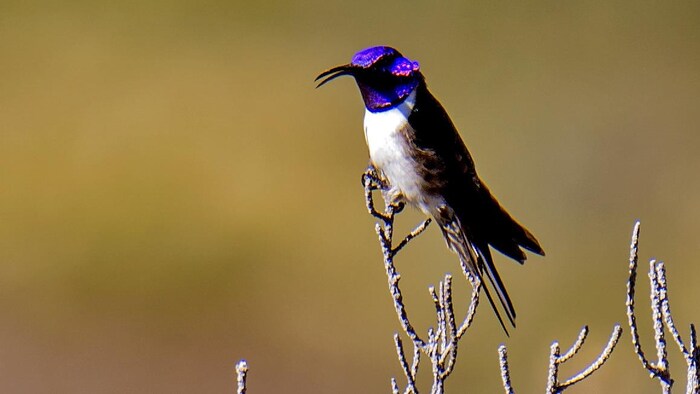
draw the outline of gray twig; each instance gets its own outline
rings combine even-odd
[[[507,355],[507,349],[505,345],[501,344],[498,349],[500,370],[503,386],[506,394],[514,394],[514,391],[512,387],[511,382],[508,362]]]
[[[248,370],[248,366],[246,360],[240,360],[235,366],[237,382],[237,394],[246,394],[246,381]]]
[[[664,321],[668,330],[671,334],[674,340],[679,347],[679,349],[684,356],[689,356],[689,352],[686,348],[676,327],[671,313],[668,295],[665,266],[662,261],[655,262],[657,261],[652,260],[651,269],[655,270],[656,285],[657,283],[658,301],[660,304],[660,309],[663,315]]]
[[[582,347],[586,339],[589,332],[588,326],[584,326],[580,332],[578,338],[569,350],[563,355],[559,359],[560,363],[562,363],[573,357]]]
[[[392,377],[391,380],[392,394],[400,394],[400,390],[397,382],[395,378]]]
[[[638,250],[640,227],[641,222],[637,221],[633,229],[629,263],[629,278],[627,284],[627,301],[626,301],[628,321],[630,328],[633,347],[643,367],[650,373],[650,377],[659,379],[663,393],[669,393],[673,384],[668,367],[668,359],[663,323],[663,314],[661,306],[658,273],[655,268],[656,262],[651,259],[649,272],[650,284],[650,293],[655,345],[657,352],[657,362],[652,362],[647,359],[639,341],[639,336],[635,312],[635,290],[638,262]]]
[[[397,352],[397,356],[401,365],[403,372],[407,379],[407,384],[406,393],[418,393],[417,389],[415,385],[415,375],[413,367],[412,369],[413,364],[417,365],[417,361],[416,357],[419,357],[419,352],[417,356],[414,352],[414,359],[412,364],[410,367],[406,359],[403,347],[403,344],[399,334],[394,334],[394,339]],[[395,383],[395,379],[391,380]],[[417,372],[417,366],[416,369]]]
[[[671,312],[665,266],[664,262],[651,259],[649,265],[650,293],[655,345],[657,352],[657,361],[653,362],[648,360],[641,348],[636,320],[634,304],[636,273],[638,262],[638,243],[640,227],[640,222],[636,222],[633,232],[630,254],[629,277],[627,287],[627,309],[628,321],[632,334],[632,340],[635,352],[645,369],[650,372],[650,378],[658,378],[663,393],[670,393],[674,382],[671,377],[668,360],[667,343],[665,337],[665,330],[668,330],[683,356],[687,365],[687,393],[700,394],[700,380],[698,368],[700,361],[700,352],[697,341],[697,336],[694,325],[690,324],[690,337],[688,347],[686,347],[676,326]]]
[[[660,310],[659,304],[655,301],[658,295],[656,285],[656,270],[653,269],[654,261],[651,262],[650,277],[650,289],[652,304],[652,315],[654,322],[654,329],[658,361],[655,363],[650,362],[646,357],[640,344],[635,312],[635,290],[637,274],[638,260],[638,251],[640,227],[640,223],[638,220],[634,226],[630,248],[629,271],[627,285],[627,298],[626,302],[628,322],[630,328],[633,347],[642,365],[650,374],[651,378],[658,378],[662,387],[664,393],[670,392],[671,387],[673,383],[668,370],[668,362],[666,358],[665,342],[661,318],[662,314]]]
[[[700,369],[697,367],[700,363],[700,347],[698,347],[697,336],[696,330],[694,324],[690,324],[690,353],[686,360],[688,364],[687,383],[687,393],[696,393],[700,392]]]
[[[656,292],[658,296],[655,300],[659,304],[654,306],[654,310],[660,309],[662,314],[666,329],[668,330],[683,356],[687,366],[687,393],[691,393],[695,394],[700,393],[700,385],[698,375],[698,367],[700,350],[697,344],[697,335],[693,324],[690,325],[690,333],[689,348],[686,347],[674,322],[670,307],[665,266],[662,261],[656,261],[652,260],[650,271],[653,270],[656,274],[649,276],[655,278],[655,283],[653,286],[657,288]],[[668,370],[668,364],[666,361],[666,367]]]
[[[585,369],[563,382],[559,382],[558,376],[559,366],[574,356],[582,346],[588,333],[588,327],[584,325],[576,341],[570,349],[562,356],[560,353],[559,343],[555,341],[550,348],[550,358],[548,380],[546,392],[549,394],[557,394],[562,392],[567,388],[583,380],[591,375],[602,366],[609,358],[616,346],[618,342],[622,332],[620,325],[615,325],[611,335],[606,346],[596,360]]]
[[[388,183],[370,166],[363,175],[362,179],[365,190],[365,199],[368,212],[380,221],[374,226],[382,249],[384,265],[393,302],[400,323],[403,330],[414,345],[413,359],[410,366],[406,357],[402,341],[397,333],[394,338],[398,358],[407,381],[407,385],[404,393],[417,393],[416,380],[421,352],[430,359],[433,378],[431,393],[443,393],[445,381],[454,369],[459,341],[473,321],[478,303],[478,297],[481,285],[471,274],[465,274],[473,286],[471,302],[465,318],[458,326],[455,320],[452,296],[452,276],[447,274],[437,287],[430,287],[429,291],[434,303],[437,319],[436,328],[430,328],[426,340],[422,339],[416,332],[408,317],[399,285],[400,277],[396,270],[393,260],[397,253],[429,226],[431,219],[427,219],[420,224],[395,246],[393,246],[393,228],[395,216],[403,209],[403,204],[385,200],[385,212],[377,212],[373,199],[373,190],[387,191]],[[392,378],[392,391],[400,392],[398,384]]]

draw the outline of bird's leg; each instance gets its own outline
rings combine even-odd
[[[405,199],[401,191],[393,187],[388,188],[390,189],[383,189],[382,194],[385,201],[387,211],[391,210],[391,213],[395,214],[399,213],[404,209],[405,205]]]
[[[392,187],[388,180],[384,177],[382,173],[375,168],[371,162],[361,177],[362,183],[365,188],[366,198],[366,202],[369,213],[376,217],[383,219],[386,223],[393,215],[402,211],[405,205],[403,196],[399,190]],[[385,203],[385,213],[378,212],[374,207],[373,199],[371,193],[375,190],[380,190]]]
[[[389,188],[388,183],[379,173],[374,166],[370,163],[365,171],[362,175],[361,180],[365,190],[365,200],[368,211],[371,215],[381,220],[386,224],[394,220],[393,218],[388,214],[377,211],[374,205],[373,192],[375,190],[386,190]]]
[[[375,168],[371,162],[370,162],[368,166],[362,175],[361,179],[363,186],[368,187],[372,190],[384,190],[389,189],[390,186],[388,180]]]

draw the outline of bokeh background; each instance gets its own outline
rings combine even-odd
[[[448,380],[448,392],[500,392],[496,347],[504,341],[509,346],[513,383],[519,392],[540,392],[545,386],[549,344],[556,339],[567,347],[585,323],[593,332],[582,354],[563,369],[562,378],[580,369],[600,351],[615,322],[623,322],[629,236],[635,219],[642,219],[639,307],[644,345],[653,354],[647,315],[646,261],[653,256],[667,261],[673,311],[684,335],[691,320],[700,324],[700,248],[697,235],[700,231],[700,2],[594,1],[588,2],[276,1],[205,1],[43,2],[4,0],[0,10],[0,391],[18,393],[233,392],[235,362],[244,357],[250,362],[250,393],[389,392],[389,378],[400,374],[391,337],[399,327],[390,301],[372,220],[365,211],[359,177],[368,160],[362,132],[363,105],[352,80],[344,78],[316,91],[313,79],[323,69],[347,62],[356,50],[379,44],[391,45],[420,62],[432,90],[445,105],[472,152],[481,175],[508,210],[537,235],[548,253],[546,259],[533,256],[523,268],[499,255],[496,261],[518,309],[518,327],[508,339],[485,307],[462,345],[455,374]],[[396,259],[410,312],[422,332],[434,323],[427,287],[458,266],[433,227]],[[608,365],[572,392],[659,392],[632,353],[628,330]],[[671,364],[679,385],[684,386],[684,363],[676,356]],[[457,279],[458,308],[465,308],[469,287]],[[405,231],[421,219],[417,213],[405,213],[398,222]]]

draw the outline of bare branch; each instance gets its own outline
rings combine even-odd
[[[650,293],[652,309],[652,315],[655,341],[657,352],[657,361],[655,364],[655,368],[662,373],[669,374],[668,369],[668,356],[663,323],[663,314],[661,304],[661,289],[659,288],[658,273],[655,268],[656,261],[651,259],[650,264],[649,278],[650,280]],[[669,390],[672,383],[669,375]]]
[[[387,259],[385,257],[385,268],[389,284],[390,291],[393,301],[395,309],[402,327],[411,340],[420,347],[425,346],[425,341],[419,337],[410,321],[404,304],[403,299],[399,285],[400,275],[396,272],[391,258]]]
[[[614,350],[618,342],[622,332],[621,326],[616,324],[606,346],[597,359],[591,363],[588,367],[562,383],[558,381],[559,366],[573,357],[583,345],[589,329],[584,325],[577,339],[570,349],[564,355],[560,355],[560,348],[559,343],[555,341],[550,348],[550,357],[548,377],[546,392],[550,394],[557,394],[562,392],[570,386],[583,380],[591,375],[602,366],[607,361]]]
[[[614,328],[610,338],[606,346],[597,359],[584,370],[573,376],[563,383],[559,384],[560,392],[572,385],[581,381],[589,376],[601,367],[609,358],[616,346],[622,333],[622,327],[618,324],[614,326]],[[560,359],[560,363],[562,363],[566,360]]]
[[[398,358],[400,362],[403,372],[407,379],[407,386],[406,393],[417,393],[418,391],[415,385],[415,374],[413,374],[412,368],[409,366],[404,353],[403,344],[400,338],[399,334],[395,334],[394,339]]]
[[[457,344],[461,339],[473,322],[477,307],[479,303],[479,294],[481,287],[481,282],[477,281],[472,290],[472,294],[468,310],[464,319],[452,337],[452,341],[445,350],[444,356],[450,357],[446,360],[445,372],[449,375],[452,371],[455,364],[457,353]],[[452,310],[452,303],[449,304],[449,309]],[[449,313],[453,316],[454,312]],[[443,357],[443,363],[445,361]]]
[[[469,307],[466,315],[455,336],[458,341],[464,335],[466,331],[471,325],[475,316],[476,310],[478,306],[479,302],[479,295],[482,283],[478,280],[473,283],[473,287],[472,294]]]
[[[246,360],[241,360],[236,364],[235,368],[237,380],[237,394],[246,394],[246,381],[248,370],[248,366]]]
[[[687,393],[700,393],[700,374],[698,368],[700,352],[697,343],[697,335],[694,324],[690,324],[690,333],[689,348],[686,347],[675,325],[671,311],[668,295],[668,290],[665,266],[662,261],[656,261],[652,260],[650,271],[654,270],[654,275],[650,274],[655,279],[655,283],[658,305],[654,305],[654,310],[660,309],[666,328],[672,336],[687,364]],[[673,381],[670,377],[670,371],[667,370],[672,385]],[[667,361],[665,365],[668,370]],[[670,384],[668,390],[670,393]]]
[[[548,372],[547,382],[547,386],[545,392],[551,394],[558,393],[557,388],[557,380],[559,364],[557,360],[560,354],[560,350],[559,343],[555,340],[550,347],[550,352]]]
[[[372,169],[368,169],[363,176],[363,181],[365,188],[366,205],[370,214],[382,220],[382,224],[378,223],[375,226],[375,230],[378,236],[382,251],[385,269],[393,302],[402,327],[412,341],[422,348],[426,344],[418,335],[412,325],[408,317],[399,285],[400,276],[396,271],[393,261],[393,258],[398,251],[392,248],[393,225],[394,217],[397,207],[391,204],[387,204],[385,213],[380,213],[375,210],[372,193],[377,188],[379,184],[376,180],[376,175],[371,173]],[[401,247],[402,248],[411,240],[421,233],[428,224],[427,223],[415,229],[407,238]]]
[[[455,338],[457,335],[457,329],[455,320],[454,315],[453,300],[452,295],[452,278],[451,274],[446,274],[444,280],[444,285],[443,304],[445,307],[445,317],[447,325],[447,330],[452,338]],[[478,299],[478,293],[477,296]]]
[[[429,328],[428,333],[428,340],[426,348],[429,357],[431,361],[432,366],[433,384],[431,390],[431,394],[444,393],[444,384],[443,369],[439,361],[440,357],[440,353],[438,347],[439,335],[433,328]]]
[[[656,278],[658,286],[659,299],[665,323],[674,340],[679,347],[682,354],[687,358],[690,356],[690,352],[686,348],[676,327],[671,313],[668,295],[666,277],[666,272],[664,264],[662,261],[658,261],[652,266],[656,274]]]
[[[386,215],[376,210],[374,204],[372,196],[372,191],[377,190],[385,190],[387,187],[386,181],[381,178],[373,167],[370,165],[362,175],[362,181],[365,191],[365,200],[368,211],[371,215],[385,222],[390,219]]]
[[[472,285],[472,295],[466,316],[459,326],[455,322],[452,295],[452,276],[447,274],[437,287],[430,286],[429,290],[435,309],[437,320],[436,328],[429,328],[426,340],[420,338],[408,319],[399,286],[400,275],[396,271],[393,259],[407,244],[424,231],[431,222],[428,218],[411,232],[394,248],[392,244],[395,215],[403,209],[403,204],[390,201],[386,203],[384,212],[376,212],[371,191],[388,186],[369,175],[362,178],[365,188],[368,211],[381,221],[375,227],[383,252],[385,268],[394,305],[403,330],[412,341],[414,346],[413,360],[409,366],[399,335],[394,336],[399,361],[408,383],[404,392],[417,394],[416,379],[421,353],[427,354],[431,362],[433,378],[432,393],[443,393],[445,380],[454,369],[458,348],[458,343],[472,323],[479,301],[481,282],[466,266],[464,261],[460,261],[463,275]],[[627,284],[626,309],[634,350],[643,366],[653,378],[658,378],[664,393],[669,393],[673,383],[670,376],[664,328],[668,329],[688,364],[688,393],[700,393],[700,373],[698,369],[700,354],[695,327],[691,324],[689,348],[686,348],[673,320],[668,297],[665,266],[661,261],[650,260],[650,293],[655,342],[658,361],[652,362],[646,358],[640,343],[635,311],[635,289],[637,276],[640,223],[636,222],[634,228],[630,245],[629,274]],[[562,355],[558,341],[551,344],[547,387],[546,392],[552,394],[559,393],[590,376],[605,364],[616,347],[622,333],[621,325],[615,325],[606,345],[598,357],[584,369],[563,382],[558,381],[559,366],[574,357],[584,345],[589,331],[587,326],[583,327],[571,347]],[[499,348],[499,360],[503,385],[507,394],[513,393],[510,377],[506,347],[502,344]],[[400,393],[396,380],[392,378],[392,390]],[[388,193],[384,193],[385,202]]]
[[[417,376],[419,364],[420,362],[421,352],[422,348],[420,347],[414,342],[413,345],[414,350],[413,355],[413,359],[411,367],[411,373],[414,378]]]
[[[690,324],[690,357],[685,360],[688,364],[687,383],[687,393],[696,393],[700,392],[700,370],[698,367],[700,363],[700,349],[698,346],[696,330],[694,324]]]
[[[498,349],[500,370],[503,386],[506,394],[515,394],[511,384],[510,374],[509,369],[507,355],[507,349],[505,345],[501,344]]]
[[[395,340],[398,358],[407,380],[406,393],[417,392],[415,383],[420,359],[420,353],[426,354],[431,361],[433,373],[432,393],[442,393],[444,389],[444,381],[454,369],[459,341],[473,321],[478,303],[478,297],[481,284],[463,265],[462,270],[473,287],[471,302],[465,317],[459,328],[455,321],[452,296],[452,276],[448,273],[437,287],[430,287],[429,291],[433,300],[437,321],[436,328],[429,329],[427,339],[423,340],[416,332],[408,317],[399,285],[400,277],[396,270],[393,259],[407,244],[423,232],[431,222],[431,219],[426,219],[405,237],[394,248],[393,243],[394,217],[404,208],[402,203],[387,200],[388,185],[371,166],[362,177],[365,193],[366,205],[369,213],[380,221],[375,226],[382,251],[385,269],[394,306],[402,328],[414,345],[414,358],[409,368],[402,343],[397,333]],[[382,189],[385,202],[385,212],[377,212],[373,198],[373,190]],[[395,380],[392,380],[392,389],[398,389]]]
[[[663,315],[660,302],[660,291],[658,287],[658,275],[655,268],[655,263],[653,259],[650,263],[650,270],[649,272],[652,315],[654,330],[655,343],[657,351],[657,362],[653,363],[647,359],[641,347],[635,313],[635,288],[637,275],[638,257],[638,250],[640,227],[640,222],[637,220],[634,227],[630,249],[629,270],[629,275],[627,283],[627,300],[626,300],[628,323],[630,327],[633,347],[636,354],[645,369],[650,373],[650,377],[659,379],[663,393],[669,393],[673,384],[668,367],[667,353],[662,321]]]
[[[627,285],[627,302],[626,300],[628,323],[631,330],[631,336],[634,349],[638,357],[644,368],[651,372],[653,377],[657,375],[657,371],[646,358],[639,341],[639,336],[636,322],[635,307],[635,289],[637,273],[638,259],[638,248],[640,228],[640,222],[637,221],[634,227],[630,249],[629,270]]]
[[[436,331],[438,350],[442,354],[442,350],[446,345],[447,338],[446,337],[447,331],[445,319],[445,314],[442,302],[442,297],[443,287],[441,282],[440,287],[440,296],[436,291],[434,286],[430,286],[428,290],[433,300],[434,305],[436,310],[437,322],[437,327]]]
[[[429,225],[432,221],[429,217],[419,225],[404,238],[392,251],[394,255],[398,253],[406,244],[426,230]]]
[[[392,394],[400,394],[400,390],[398,386],[397,382],[395,378],[391,378],[391,380]]]
[[[569,350],[563,355],[559,358],[559,362],[562,363],[573,357],[582,347],[587,337],[589,331],[588,326],[584,326],[580,332],[578,338]]]

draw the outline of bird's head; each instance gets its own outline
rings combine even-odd
[[[406,58],[394,48],[383,46],[376,46],[361,51],[355,54],[350,63],[330,69],[320,74],[315,81],[325,78],[316,86],[319,87],[340,76],[347,75],[354,77],[361,92],[366,107],[369,111],[378,112],[390,109],[403,102],[418,85],[423,81],[423,77],[419,70],[419,63]]]

